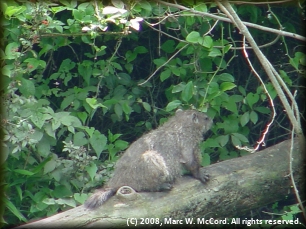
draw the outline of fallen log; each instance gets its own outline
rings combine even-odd
[[[289,171],[289,162],[290,140],[285,141],[256,153],[214,164],[204,168],[211,176],[210,180],[205,186],[199,181],[187,176],[185,176],[178,180],[171,191],[165,192],[157,192],[137,193],[127,187],[119,190],[115,196],[109,199],[106,203],[96,210],[89,210],[81,206],[75,208],[38,221],[19,226],[18,228],[71,227],[117,227],[137,224],[146,226],[153,225],[177,224],[186,223],[186,220],[193,224],[209,224],[224,223],[224,219],[229,218],[242,216],[251,210],[284,199],[288,194],[293,192]],[[304,174],[303,153],[296,143],[293,152],[293,172],[298,188],[304,187]]]

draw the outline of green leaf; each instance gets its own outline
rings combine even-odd
[[[207,166],[211,164],[211,160],[209,154],[205,153],[204,153],[202,157],[202,160],[201,165],[203,166]]]
[[[56,129],[53,129],[53,124],[49,123],[47,123],[44,128],[47,134],[51,137],[55,139],[56,139],[55,135],[55,131],[54,130]]]
[[[137,46],[134,50],[135,53],[143,54],[148,52],[148,49],[143,46]]]
[[[246,125],[250,120],[250,116],[249,112],[245,112],[240,118],[240,123],[242,127]]]
[[[204,3],[200,3],[200,4],[194,7],[194,10],[202,12],[207,12],[207,7]]]
[[[21,78],[20,81],[21,81],[21,85],[19,87],[20,92],[26,97],[32,96],[35,95],[35,88],[34,83],[30,80],[26,80],[28,79]]]
[[[128,72],[128,73],[132,73],[133,69],[133,65],[129,63],[128,63],[124,65],[126,69]]]
[[[26,6],[8,6],[5,10],[4,15],[7,16],[8,19],[10,19],[13,15],[17,15],[22,13],[23,12],[27,9]]]
[[[124,100],[122,104],[122,108],[123,112],[127,115],[130,115],[132,112],[133,111],[131,106],[130,105],[129,101],[128,100]]]
[[[7,208],[8,208],[10,212],[14,214],[18,219],[23,221],[26,222],[27,222],[27,220],[23,215],[15,206],[11,201],[6,198],[3,198],[4,203]]]
[[[85,112],[77,112],[77,117],[81,120],[83,124],[85,124],[88,117],[87,113]]]
[[[67,7],[59,6],[57,7],[50,7],[51,11],[55,14],[59,12],[63,11],[67,9]],[[69,26],[69,23],[68,24]]]
[[[214,139],[208,138],[210,139],[206,139],[202,144],[201,142],[201,146],[205,148],[209,148],[212,147],[212,148],[216,147],[220,147],[220,146],[219,142]]]
[[[198,43],[204,47],[210,49],[213,47],[213,39],[209,36],[204,36],[204,38],[200,37],[200,39],[198,39]]]
[[[39,112],[33,111],[33,112],[30,118],[33,123],[39,128],[41,129],[45,122],[44,114],[43,114]]]
[[[162,72],[161,72],[160,76],[161,82],[162,82],[169,78],[171,74],[171,70],[169,68],[167,69]]]
[[[300,64],[304,66],[306,66],[306,55],[305,55],[299,59]]]
[[[272,111],[268,108],[264,107],[255,107],[254,110],[260,112],[258,113],[266,114],[270,114],[271,112]]]
[[[119,149],[119,150],[123,150],[127,148],[128,146],[128,142],[122,140],[119,140],[115,141],[115,147]]]
[[[243,86],[238,86],[238,89],[243,96],[246,96],[246,92],[245,88],[241,87]]]
[[[105,135],[100,133],[98,130],[95,130],[94,134],[93,135],[89,140],[90,143],[96,153],[98,158],[100,157],[100,155],[105,148],[107,141],[107,139]]]
[[[116,115],[120,118],[122,115],[123,111],[122,110],[122,106],[119,104],[115,104],[114,109]]]
[[[185,20],[185,22],[187,26],[187,27],[192,28],[192,27],[195,23],[195,17],[193,17],[187,16]]]
[[[5,55],[4,59],[17,59],[15,58],[19,57],[20,53],[18,50],[19,48],[19,44],[15,42],[11,42],[13,43],[10,43],[6,46],[5,51]]]
[[[229,97],[229,100],[233,100],[235,102],[239,102],[243,101],[244,97],[240,95],[233,95]]]
[[[189,81],[185,87],[182,92],[182,99],[186,102],[187,102],[192,98],[193,94],[193,87],[194,89],[193,82],[191,81]]]
[[[166,107],[166,111],[171,111],[177,108],[181,105],[181,101],[179,100],[175,100],[169,103],[168,104]]]
[[[231,49],[232,45],[226,45],[223,50],[224,54],[225,54]]]
[[[258,114],[256,112],[252,111],[250,113],[250,119],[254,125],[255,124],[256,124],[258,120]]]
[[[234,136],[239,139],[239,140],[243,142],[248,143],[249,141],[245,136],[239,133],[232,133],[232,136]]]
[[[152,7],[151,7],[150,3],[149,3],[146,1],[138,1],[137,4],[141,6],[140,7],[148,11],[152,11]]]
[[[146,102],[142,102],[142,104],[146,111],[150,112],[151,111],[151,107],[150,104]]]
[[[112,4],[117,8],[122,9],[124,9],[124,3],[122,1],[118,0],[111,0]]]
[[[108,108],[101,103],[98,103],[96,98],[86,98],[86,101],[88,105],[94,109],[96,109],[100,107],[104,108]]]
[[[74,199],[78,202],[82,204],[84,204],[84,203],[88,197],[88,194],[82,193],[75,193],[74,195]]]
[[[135,52],[133,52],[129,50],[125,53],[125,57],[127,61],[127,63],[129,63],[135,59],[136,59],[137,55],[137,53]]]
[[[55,205],[56,204],[56,200],[53,198],[46,198],[42,201],[44,204],[51,205]]]
[[[50,154],[50,150],[52,142],[50,138],[46,135],[37,143],[36,147],[37,149],[37,151],[41,157],[45,158]],[[46,127],[44,127],[44,128],[47,133],[46,128]],[[50,127],[50,124],[49,125]]]
[[[73,208],[76,207],[76,203],[72,198],[71,200],[70,196],[66,196],[66,198],[59,198],[56,200],[55,201],[56,204],[64,206],[69,206]]]
[[[11,77],[13,66],[14,65],[7,65],[3,66],[1,70],[3,75],[10,77]]]
[[[34,173],[30,171],[21,169],[16,169],[12,171],[23,175],[30,176],[34,175]]]
[[[302,212],[300,208],[298,207],[300,206],[294,205],[293,205],[289,207],[290,209],[290,213],[293,214],[297,214]]]
[[[91,41],[89,36],[87,35],[83,35],[82,37],[81,35],[81,40],[86,44],[91,44]]]
[[[56,113],[53,118],[51,122],[52,122],[52,129],[53,131],[59,128],[61,124],[59,117],[58,119],[58,114],[61,113],[61,112],[57,113]],[[50,136],[52,136],[51,134]]]
[[[76,0],[69,1],[65,0],[61,0],[60,2],[62,2],[60,3],[66,6],[71,9],[76,8],[76,7],[78,4]]]
[[[153,129],[152,128],[152,124],[149,122],[145,122],[145,127],[149,130]]]
[[[95,130],[95,128],[93,127],[88,127],[86,125],[84,129],[91,139],[91,137],[92,137]]]
[[[28,63],[28,71],[31,72],[35,70],[40,66],[41,68],[45,68],[46,64],[46,62],[45,61],[34,58],[29,58],[23,61],[26,63]]]
[[[258,102],[259,98],[259,95],[258,94],[254,94],[251,92],[247,94],[246,100],[249,106],[252,108],[253,105]]]
[[[290,58],[289,63],[297,70],[298,70],[299,60],[298,58]]]
[[[238,114],[237,104],[236,104],[234,100],[229,100],[225,102],[223,102],[223,106],[228,110],[233,112],[234,114]]]
[[[218,76],[219,80],[227,82],[234,82],[234,78],[231,74],[227,73],[223,73],[219,75]]]
[[[73,135],[73,142],[75,146],[82,146],[87,144],[88,142],[88,141],[84,133],[82,132],[77,132],[77,133]]]
[[[55,26],[55,29],[61,33],[63,32],[63,27],[61,26]]]
[[[71,61],[71,59],[66,59],[62,61],[59,69],[59,72],[70,72],[70,70],[74,68],[76,64],[75,62]]]
[[[78,64],[78,71],[83,78],[86,83],[86,85],[90,86],[90,82],[93,72],[93,66],[92,68],[93,62],[91,61],[86,60],[84,61],[80,64]]]
[[[63,99],[60,106],[61,110],[64,110],[73,103],[74,100],[76,99],[74,94],[70,95],[69,95]]]
[[[227,134],[235,132],[237,132],[239,128],[239,120],[236,113],[233,115],[227,116],[224,120],[224,122],[222,123],[216,123],[216,125],[219,129],[223,128],[224,129],[224,133]]]
[[[172,90],[170,91],[173,93],[177,93],[183,91],[184,87],[185,89],[186,84],[182,82],[177,85],[173,86]]]
[[[234,146],[241,146],[241,142],[236,136],[232,135],[231,136],[231,141]]]
[[[114,68],[121,70],[123,70],[121,65],[115,62],[110,62],[113,67],[114,65]]]
[[[95,176],[98,169],[95,163],[91,163],[89,167],[88,165],[86,168],[86,170],[89,175],[91,179],[92,180],[93,180]]]
[[[170,67],[173,74],[177,76],[180,76],[181,73],[180,68],[179,68],[175,66],[176,67],[172,66],[174,67]]]
[[[220,50],[216,48],[211,48],[213,49],[209,52],[208,56],[211,57],[222,56],[222,54]]]
[[[70,197],[72,194],[71,190],[69,189],[64,185],[59,185],[57,186],[56,186],[54,190],[51,192],[54,197],[57,198]]]
[[[199,32],[193,31],[187,35],[186,40],[187,41],[191,43],[198,43],[198,38],[199,40],[200,36]]]
[[[75,9],[72,11],[74,18],[75,19],[78,21],[82,21],[83,17],[83,12],[79,10]]]
[[[279,70],[280,75],[287,85],[292,86],[292,81],[285,71],[281,70]]]
[[[173,53],[175,50],[175,44],[174,40],[168,40],[162,44],[161,49],[167,53]]]
[[[82,126],[81,122],[80,121],[77,117],[70,115],[69,112],[60,112],[58,113],[57,114],[57,115],[61,115],[61,114],[64,116],[59,117],[59,119],[63,125],[67,126],[78,127]]]
[[[164,64],[165,64],[166,61],[165,58],[158,58],[160,59],[155,59],[154,58],[153,63],[159,67],[160,66]]]
[[[44,167],[44,174],[46,174],[53,171],[56,167],[57,163],[55,160],[51,160],[47,162]]]
[[[30,140],[32,140],[32,142],[38,142],[42,139],[43,135],[43,134],[40,130],[36,129],[34,133],[29,136]]]
[[[221,82],[220,89],[223,91],[227,91],[232,89],[236,87],[238,85],[233,84],[235,83],[229,82],[223,82],[222,84]]]
[[[215,141],[221,146],[219,147],[223,147],[228,143],[229,139],[229,135],[222,135],[217,137],[216,136]]]
[[[123,134],[112,134],[110,130],[108,130],[108,138],[109,142],[113,143],[115,141]]]

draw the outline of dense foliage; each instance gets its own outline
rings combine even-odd
[[[33,1],[1,3],[4,17],[2,24],[4,28],[2,47],[2,81],[1,88],[5,110],[1,119],[5,137],[5,197],[6,213],[4,219],[9,224],[47,216],[83,203],[94,186],[100,186],[108,177],[117,158],[133,140],[160,124],[178,108],[194,108],[208,113],[214,120],[212,131],[201,145],[203,153],[203,165],[247,154],[247,151],[237,150],[235,146],[254,146],[271,118],[271,105],[261,83],[253,74],[242,51],[242,37],[232,24],[154,2],[138,1],[126,3],[116,0],[103,4],[99,2],[82,2],[61,0],[56,3]],[[306,97],[299,91],[303,72],[306,62],[301,41],[250,27],[251,33],[264,53],[278,70],[291,91],[297,90],[297,99],[303,101]],[[252,5],[242,4],[235,7],[242,20],[277,29],[281,28],[289,32],[301,34],[303,12],[300,5]],[[265,144],[269,146],[290,137],[290,123],[277,97],[275,91],[251,50],[247,49],[250,60],[259,73],[274,101],[277,116],[266,137]],[[197,11],[221,16],[216,5],[184,1],[184,5]]]

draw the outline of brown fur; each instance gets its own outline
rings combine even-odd
[[[104,189],[99,190],[88,199],[85,203],[85,207],[92,209],[100,206],[116,192],[122,186],[129,186],[138,191],[159,191],[171,189],[172,185],[181,174],[182,167],[190,171],[193,176],[204,183],[208,180],[208,175],[200,171],[201,165],[201,153],[199,148],[199,144],[203,137],[203,134],[209,130],[212,124],[212,120],[205,114],[194,110],[185,110],[187,111],[178,110],[174,116],[157,129],[146,134],[130,145],[130,146],[116,164],[113,176],[108,182]]]

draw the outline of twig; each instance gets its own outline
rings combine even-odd
[[[306,218],[306,214],[305,209],[302,203],[299,193],[298,189],[297,189],[295,180],[293,174],[292,162],[293,160],[293,155],[294,137],[294,127],[292,128],[291,139],[291,144],[289,156],[289,168],[290,176],[292,183],[292,184],[295,194],[296,197],[302,211],[302,213],[304,217],[305,220]],[[297,90],[295,91],[294,96],[295,98]]]
[[[265,139],[266,135],[269,131],[270,126],[272,125],[276,116],[276,113],[274,105],[273,100],[266,87],[262,79],[254,68],[251,62],[245,49],[243,49],[244,54],[249,65],[257,78],[260,82],[263,87],[264,90],[269,99],[269,102],[272,109],[272,116],[270,122],[267,124],[265,129],[263,133],[262,134],[261,138],[257,141],[257,145],[256,146],[252,152],[253,153],[258,150],[261,145],[265,145]],[[245,36],[243,39],[243,47],[245,47]]]
[[[228,22],[232,22],[229,18],[223,17],[209,13],[197,11],[186,7],[181,5],[175,4],[170,3],[158,0],[154,0],[157,2],[164,5],[172,7],[190,12],[194,14],[197,14],[205,17],[209,17],[218,20]],[[293,37],[291,38],[297,39],[302,41],[306,41],[306,37],[296,34],[289,32],[284,31],[276,29],[270,28],[247,22],[241,22],[246,26],[273,33],[278,34],[282,36]]]
[[[293,110],[292,110],[284,93],[279,84],[278,79],[276,79],[272,70],[274,68],[270,63],[265,56],[258,47],[256,43],[246,27],[242,22],[232,7],[228,2],[229,1],[223,1],[222,4],[220,2],[216,1],[216,2],[219,6],[221,10],[225,10],[226,13],[229,14],[232,19],[238,27],[240,31],[246,38],[253,49],[257,57],[264,69],[267,74],[279,97],[286,111],[291,122],[295,129],[296,133],[300,136],[304,137],[301,126],[301,124],[297,119],[294,114]]]
[[[157,29],[151,24],[146,21],[144,21],[150,28],[171,38],[179,41],[180,42],[189,44],[187,43],[190,43],[184,40],[182,40],[169,34],[168,34],[165,32],[161,30]]]
[[[149,77],[148,79],[143,82],[138,84],[140,86],[148,82],[156,73],[158,71],[168,63],[180,52],[190,44],[186,44],[170,57],[169,60],[168,60],[163,64],[156,69]]]

